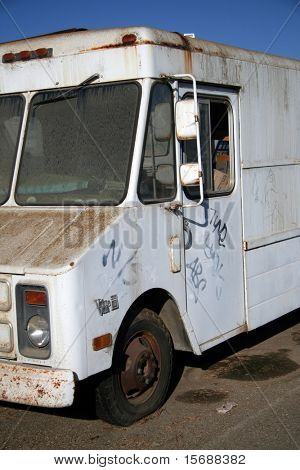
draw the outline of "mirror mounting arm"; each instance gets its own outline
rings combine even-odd
[[[204,199],[203,180],[203,174],[201,153],[200,132],[200,120],[198,103],[197,88],[196,78],[191,74],[176,74],[174,75],[161,75],[162,78],[170,78],[175,79],[186,78],[191,80],[193,84],[193,91],[194,109],[194,113],[196,125],[196,133],[197,153],[197,157],[199,173],[199,184],[200,196],[199,201],[195,204],[186,204],[182,207],[194,207],[202,204]]]

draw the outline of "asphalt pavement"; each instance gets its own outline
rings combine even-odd
[[[300,449],[300,312],[296,311],[249,334],[243,334],[224,344],[212,349],[199,358],[189,354],[178,354],[176,358],[176,373],[169,399],[163,407],[154,414],[127,428],[113,426],[95,418],[87,382],[81,391],[81,405],[77,404],[68,409],[56,410],[41,409],[0,402],[0,448],[7,449],[204,449]]]

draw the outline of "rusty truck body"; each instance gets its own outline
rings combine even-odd
[[[300,62],[214,43],[175,33],[139,27],[93,31],[72,31],[0,44],[0,400],[47,407],[64,407],[73,404],[75,383],[92,376],[96,382],[95,397],[98,416],[121,425],[127,425],[156,410],[166,399],[174,362],[174,350],[191,351],[196,355],[240,333],[254,329],[300,307]]]

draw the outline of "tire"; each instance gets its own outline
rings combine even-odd
[[[163,404],[167,396],[172,373],[173,347],[170,335],[164,324],[155,312],[147,308],[142,310],[130,325],[123,337],[118,340],[115,349],[112,368],[96,387],[96,413],[98,417],[113,424],[128,426],[159,409]]]

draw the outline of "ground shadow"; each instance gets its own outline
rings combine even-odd
[[[222,367],[233,354],[249,349],[275,336],[299,323],[299,316],[300,310],[298,309],[288,314],[257,329],[247,333],[242,333],[237,336],[218,345],[204,352],[201,356],[197,356],[191,353],[183,352],[176,353],[176,367],[173,376],[169,393],[169,397],[171,396],[178,384],[186,367],[200,368],[204,370],[218,368],[220,377],[236,379],[237,380],[261,380],[268,377],[284,375],[298,368],[297,364],[287,358],[287,351],[283,350],[280,351],[280,361],[278,352],[271,353],[263,357],[256,355],[251,363],[248,359],[247,370],[235,363],[235,359],[233,358],[230,365],[229,371],[224,371]],[[300,332],[294,332],[291,337],[295,343],[299,345],[299,340]],[[275,362],[277,365],[276,369],[271,367]],[[265,367],[258,368],[261,365]]]

